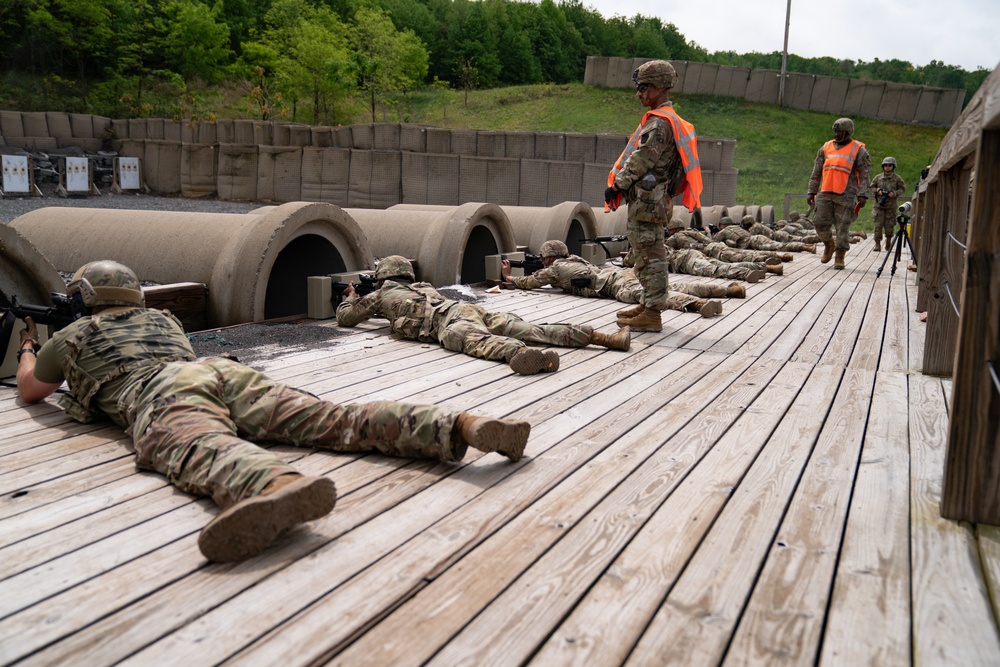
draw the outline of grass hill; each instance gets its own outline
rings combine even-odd
[[[817,149],[832,136],[833,115],[784,108],[727,97],[672,94],[677,113],[694,124],[700,135],[737,139],[735,166],[739,170],[737,203],[783,206],[785,193],[805,193]],[[631,89],[609,89],[577,84],[512,87],[468,92],[435,89],[410,94],[404,121],[440,126],[488,130],[526,130],[613,133],[630,134],[644,111]],[[895,124],[855,116],[856,138],[865,143],[873,158],[873,171],[878,169],[883,158],[890,155],[898,159],[898,171],[911,192],[922,168],[930,164],[948,128]],[[862,212],[858,219],[870,222],[870,213]]]

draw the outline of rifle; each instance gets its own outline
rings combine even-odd
[[[379,289],[379,282],[371,273],[360,273],[358,276],[359,283],[353,285],[355,291],[360,297],[374,292]],[[331,302],[335,310],[343,300],[343,292],[354,282],[340,282],[334,281],[331,285]]]
[[[883,194],[877,199],[877,205],[880,207],[886,207],[889,205],[890,193],[892,191],[887,191],[883,190]]]
[[[620,242],[627,241],[628,239],[627,235],[612,235],[608,236],[600,236],[588,239],[582,239],[580,243],[596,243],[601,246],[604,251],[605,251],[606,257],[611,258],[614,254],[603,244],[609,242]]]
[[[511,267],[518,268],[523,268],[526,274],[533,273],[545,267],[544,266],[540,255],[529,254],[525,253],[523,260],[513,259],[509,259],[505,254],[502,258],[510,263]]]
[[[2,363],[10,342],[16,320],[31,317],[36,324],[48,326],[51,332],[57,331],[80,317],[84,314],[82,303],[78,303],[79,299],[74,299],[58,293],[51,293],[52,306],[19,303],[16,295],[11,295],[9,308],[0,311],[0,365]]]

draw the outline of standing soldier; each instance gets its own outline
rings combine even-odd
[[[886,241],[885,248],[889,249],[894,228],[895,214],[898,198],[905,190],[905,184],[902,178],[895,173],[896,161],[894,157],[885,157],[882,162],[882,173],[876,176],[870,183],[870,189],[874,192],[875,202],[873,209],[873,214],[875,241],[873,252],[880,252],[881,240],[884,231]]]
[[[642,301],[638,306],[620,311],[618,323],[634,331],[662,331],[661,313],[666,307],[668,279],[662,228],[670,219],[673,195],[682,194],[684,205],[691,211],[700,208],[702,180],[697,151],[695,127],[674,113],[668,91],[675,86],[677,76],[674,67],[668,61],[654,60],[645,63],[635,70],[632,77],[638,99],[648,109],[609,174],[605,198],[605,210],[615,210],[624,197],[628,204],[627,234],[633,251],[635,272],[643,289]]]
[[[826,142],[818,151],[809,183],[807,201],[810,206],[816,206],[813,221],[817,233],[826,248],[820,262],[828,263],[836,250],[835,269],[845,269],[845,255],[850,245],[849,228],[857,216],[857,212],[866,202],[869,196],[870,157],[863,143],[851,138],[855,128],[852,119],[840,118],[833,125],[834,139]],[[835,226],[835,234],[830,230]]]

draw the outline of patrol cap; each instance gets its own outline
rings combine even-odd
[[[384,280],[398,278],[403,278],[411,281],[415,280],[415,274],[411,263],[404,257],[397,255],[392,255],[384,258],[378,263],[375,272],[375,276],[376,280]]]
[[[634,70],[632,77],[633,83],[637,85],[645,83],[653,85],[665,89],[670,89],[675,86],[677,79],[677,72],[670,62],[663,60],[654,60],[644,63]]]
[[[551,257],[567,257],[569,253],[568,248],[562,241],[556,240],[548,240],[541,245],[539,253],[542,258]]]
[[[79,268],[73,276],[67,288],[67,296],[72,297],[79,293],[83,305],[87,307],[120,305],[140,307],[144,306],[144,298],[140,282],[135,274],[129,267],[111,260],[97,260],[89,263]]]

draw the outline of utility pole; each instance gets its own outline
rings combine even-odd
[[[790,16],[791,0],[787,0],[786,17],[784,37],[784,42],[779,85],[778,102],[778,106],[783,106],[787,63],[789,27],[790,23]]]

